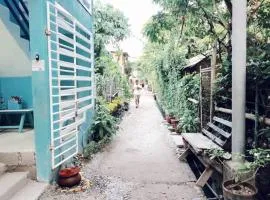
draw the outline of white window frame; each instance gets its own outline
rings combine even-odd
[[[79,0],[78,1],[87,11],[88,12],[92,15],[93,9],[93,0]],[[89,4],[89,6],[86,5],[85,1],[87,1]]]

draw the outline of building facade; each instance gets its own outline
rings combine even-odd
[[[34,120],[34,132],[35,156],[37,176],[37,180],[48,182],[54,179],[54,175],[59,168],[70,162],[77,153],[82,151],[86,143],[88,130],[91,125],[94,111],[94,106],[95,98],[93,40],[92,1],[82,0],[34,0],[18,1],[0,0],[0,24],[1,44],[0,71],[0,96],[4,99],[8,99],[12,96],[20,96],[23,100],[23,105],[21,109],[26,109],[33,110]]]

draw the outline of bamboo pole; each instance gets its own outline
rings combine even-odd
[[[232,114],[232,111],[233,110],[224,108],[218,107],[216,105],[215,110],[215,111],[224,112],[222,113]],[[260,123],[264,123],[266,125],[270,125],[270,118],[267,118],[260,116],[259,115],[258,120]],[[245,118],[248,119],[255,121],[256,119],[256,115],[251,113],[245,113]]]

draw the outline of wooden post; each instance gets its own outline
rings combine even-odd
[[[202,112],[202,99],[203,101],[202,96],[202,74],[201,70],[202,70],[200,65],[200,109],[199,107],[200,113],[200,120],[201,124],[200,122],[201,126],[201,131],[203,128],[203,120],[202,117],[203,119]]]
[[[216,65],[217,49],[216,43],[215,41],[213,48],[213,50],[211,62],[211,88],[210,105],[210,122],[212,122],[213,114],[214,111],[213,106],[214,108],[213,99],[214,91],[216,75]]]
[[[259,77],[256,77],[256,81],[255,92],[256,93],[255,96],[255,125],[254,129],[255,129],[254,135],[254,139],[255,147],[257,146],[258,133],[259,125],[259,93],[258,82],[257,78]]]

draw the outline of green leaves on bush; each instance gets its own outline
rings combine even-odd
[[[101,140],[106,136],[109,137],[116,133],[117,126],[116,125],[117,123],[116,118],[115,118],[111,115],[109,111],[103,103],[99,102],[98,102],[96,106],[96,113],[93,125],[89,131],[89,138],[90,142],[92,140],[96,142],[100,141]]]

